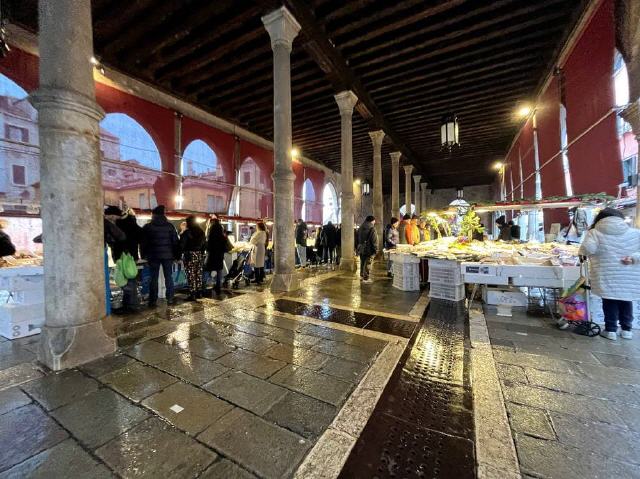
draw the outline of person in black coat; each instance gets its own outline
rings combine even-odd
[[[336,264],[340,264],[341,254],[341,247],[342,243],[341,230],[341,225],[338,225],[336,229]]]
[[[139,260],[139,248],[142,238],[142,229],[138,224],[133,210],[129,209],[125,215],[115,221],[115,226],[124,234],[125,238],[115,242],[111,247],[112,257],[115,262],[125,253],[130,254],[136,262]],[[122,288],[123,294],[123,307],[122,312],[134,312],[139,304],[137,278],[128,279],[127,285]]]
[[[160,266],[162,266],[165,281],[167,304],[174,304],[174,287],[172,273],[173,261],[179,258],[179,239],[175,227],[170,223],[165,215],[165,207],[161,205],[152,210],[152,221],[143,227],[142,244],[141,243],[142,256],[149,262],[151,277],[149,300],[149,306],[153,307],[157,304],[158,290],[158,278]]]
[[[215,217],[210,226],[206,242],[206,251],[207,255],[204,270],[211,272],[216,271],[216,284],[214,288],[214,292],[219,294],[221,290],[221,286],[224,266],[224,254],[230,251],[230,243],[219,220]]]
[[[8,234],[3,231],[5,225],[4,221],[0,221],[0,257],[15,255],[16,249],[10,238]]]
[[[372,282],[370,276],[371,258],[377,253],[378,247],[378,240],[374,225],[375,225],[375,218],[372,216],[367,216],[365,220],[359,228],[357,236],[358,249],[357,250],[360,257],[360,276],[362,281],[366,283]]]
[[[325,243],[324,258],[325,262],[333,264],[335,260],[335,254],[337,238],[337,231],[335,227],[330,220],[323,228],[324,242]]]
[[[185,230],[180,237],[180,248],[182,252],[187,281],[190,291],[189,300],[194,300],[202,296],[203,284],[203,270],[205,242],[205,234],[196,221],[195,216],[191,215],[186,220],[187,225]]]

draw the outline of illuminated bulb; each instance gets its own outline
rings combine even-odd
[[[296,158],[299,156],[299,150],[297,148],[293,147],[290,152],[291,157],[295,159]]]
[[[99,65],[100,62],[99,61],[95,56],[92,56],[90,59],[90,63],[95,66]]]
[[[498,170],[498,171],[502,169],[504,165],[502,164],[504,163],[497,161],[499,162],[495,162],[492,167],[494,170]]]
[[[175,197],[175,201],[177,202],[181,202],[184,201],[184,197],[181,195],[176,195]]]
[[[517,113],[519,114],[517,115],[523,118],[526,117],[530,114],[532,110],[530,106],[526,105],[520,108]]]
[[[356,185],[360,185],[361,184],[361,180],[360,179],[356,179],[355,182]]]

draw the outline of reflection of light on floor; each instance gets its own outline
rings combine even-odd
[[[425,361],[430,368],[440,369],[442,358],[443,346],[442,342],[437,339],[432,337],[429,337],[424,339],[418,338],[419,344],[411,350],[411,359],[420,362]]]
[[[264,307],[264,309],[265,313],[269,314],[273,314],[276,310],[276,309],[273,302],[267,302]]]
[[[176,330],[166,336],[166,343],[172,345],[186,341],[190,339],[191,324],[187,323],[177,324]]]

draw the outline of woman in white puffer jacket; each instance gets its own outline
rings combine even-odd
[[[605,330],[601,336],[616,341],[619,322],[622,330],[621,335],[623,339],[632,339],[633,300],[640,299],[640,230],[628,226],[624,220],[624,216],[620,211],[610,208],[605,208],[597,215],[591,228],[587,233],[580,248],[580,255],[589,257],[592,292],[602,298],[605,321]]]

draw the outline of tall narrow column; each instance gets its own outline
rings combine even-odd
[[[71,368],[114,352],[116,348],[116,340],[105,333],[102,320],[106,314],[104,270],[105,266],[102,196],[95,193],[102,190],[99,139],[99,122],[105,114],[95,101],[95,90],[91,60],[93,49],[90,0],[39,0],[39,15],[40,87],[30,100],[38,111],[41,160],[42,215],[44,244],[45,322],[42,331],[39,360],[54,370]]]
[[[423,211],[427,210],[429,207],[427,203],[427,182],[422,182],[421,184],[420,182],[421,190],[421,207]]]
[[[629,104],[621,113],[622,118],[631,125],[633,131],[636,137],[637,142],[640,144],[640,98]],[[640,184],[637,188],[635,218],[634,224],[636,228],[640,228]],[[636,180],[640,171],[640,161],[636,161]]]
[[[415,175],[413,176],[415,192],[414,193],[416,213],[419,216],[422,210],[421,196],[420,187],[420,183],[421,175]]]
[[[411,214],[412,196],[411,176],[413,169],[412,164],[403,166],[405,173],[405,203],[406,207],[405,210],[406,214]]]
[[[299,283],[295,270],[294,209],[294,174],[292,168],[292,158],[291,79],[290,56],[293,41],[301,27],[292,15],[284,6],[261,18],[270,36],[273,53],[274,73],[274,169],[273,177],[274,193],[274,243],[275,269],[271,287],[272,292],[290,291],[299,288]]]
[[[340,269],[347,271],[355,271],[356,267],[354,259],[354,205],[353,182],[352,137],[352,119],[353,109],[357,102],[357,96],[351,91],[344,91],[334,96],[340,110],[341,122],[341,170],[342,190],[341,195],[342,199],[341,204],[341,256]]]
[[[390,156],[392,160],[392,182],[391,205],[391,216],[398,217],[399,219],[399,165],[401,154],[400,152],[391,152]]]
[[[383,244],[383,227],[384,223],[383,212],[382,170],[381,159],[381,149],[383,140],[385,135],[383,130],[369,132],[373,145],[373,215],[376,220],[376,230],[378,237],[379,246]],[[378,247],[377,258],[382,257],[382,247]]]

